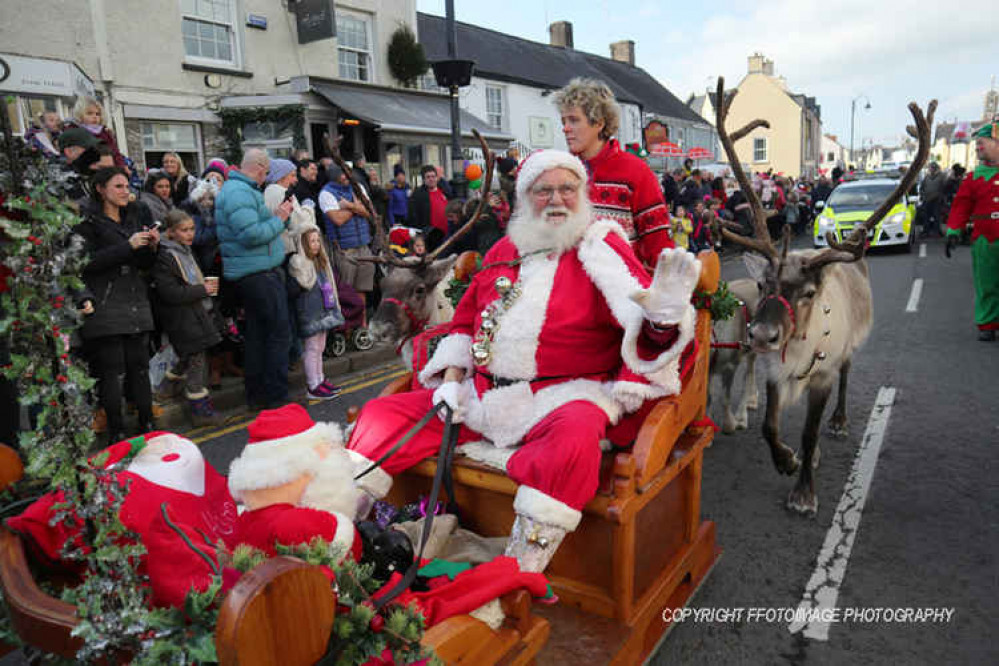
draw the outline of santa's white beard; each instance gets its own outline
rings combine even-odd
[[[350,517],[354,516],[361,491],[355,487],[353,477],[353,465],[346,451],[341,448],[333,448],[315,469],[315,476],[306,488],[299,502],[301,506],[331,512],[337,512]]]
[[[507,233],[521,255],[531,252],[550,249],[560,254],[576,246],[592,220],[592,210],[588,201],[581,200],[575,213],[564,206],[549,205],[539,215],[535,215],[529,207],[525,206],[515,213],[508,225]],[[564,213],[566,217],[558,217],[557,213]]]

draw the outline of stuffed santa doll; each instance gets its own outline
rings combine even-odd
[[[330,542],[344,553],[360,561],[361,541],[352,521],[360,495],[353,482],[353,466],[344,448],[340,428],[333,423],[315,423],[301,405],[290,404],[278,409],[262,411],[248,427],[249,442],[230,467],[229,488],[234,498],[247,508],[238,518],[237,540],[276,555],[275,544],[291,545],[306,544],[317,536]]]

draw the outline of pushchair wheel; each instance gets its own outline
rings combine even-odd
[[[347,347],[347,339],[343,332],[336,332],[331,334],[327,347],[328,352],[334,357],[339,357],[345,354]]]
[[[352,335],[352,341],[353,345],[357,350],[364,351],[371,349],[374,345],[374,341],[370,333],[367,328],[362,327],[355,330]]]

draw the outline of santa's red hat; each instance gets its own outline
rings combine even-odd
[[[568,152],[552,149],[545,149],[532,152],[522,163],[518,172],[516,184],[516,192],[518,201],[527,201],[528,190],[543,173],[555,168],[564,168],[576,174],[585,187],[587,179],[586,169],[581,160]]]
[[[262,411],[248,427],[249,441],[240,456],[232,462],[229,473],[229,489],[235,499],[240,500],[244,491],[276,487],[295,480],[315,469],[321,459],[316,447],[324,444],[339,448],[343,443],[341,429],[334,423],[315,423],[301,404],[290,404],[277,409]]]

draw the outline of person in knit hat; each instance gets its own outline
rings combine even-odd
[[[986,124],[974,133],[979,164],[962,182],[951,206],[947,224],[947,255],[958,242],[962,231],[970,221],[973,225],[971,238],[975,292],[975,320],[979,330],[978,339],[984,342],[993,342],[999,329],[999,121]]]
[[[262,411],[247,427],[249,442],[230,466],[228,485],[233,498],[247,508],[239,517],[236,528],[236,540],[275,555],[275,544],[291,545],[306,544],[317,536],[341,548],[344,556],[349,555],[360,561],[361,541],[352,522],[361,495],[353,482],[353,464],[343,447],[341,429],[335,424],[314,422],[302,405],[290,404],[278,409]]]
[[[566,533],[577,528],[583,507],[597,494],[601,442],[609,425],[640,408],[644,401],[680,392],[681,355],[694,338],[696,314],[689,300],[702,266],[695,256],[680,249],[662,250],[651,281],[618,223],[597,218],[587,198],[587,170],[577,157],[557,149],[532,152],[521,166],[517,182],[517,206],[504,237],[492,246],[455,311],[448,335],[441,339],[428,363],[417,374],[423,389],[368,401],[351,435],[347,449],[362,470],[385,454],[414,423],[442,401],[450,406],[460,427],[459,443],[479,442],[483,456],[502,463],[509,477],[519,485],[513,506],[517,515],[507,549],[525,571],[543,572]],[[357,481],[370,501],[383,497],[392,484],[392,476],[423,460],[439,448],[444,425],[434,418],[381,466]]]
[[[201,179],[210,181],[220,190],[227,177],[227,165],[223,162],[219,160],[212,160],[201,174]]]

